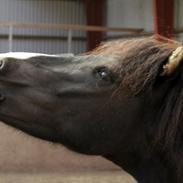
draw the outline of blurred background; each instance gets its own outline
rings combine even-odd
[[[0,52],[16,51],[35,52],[54,54],[71,52],[76,54],[81,53],[94,48],[102,41],[105,41],[118,38],[131,38],[151,35],[155,32],[171,38],[181,39],[183,24],[182,18],[183,2],[182,0],[0,0]]]
[[[102,42],[120,38],[123,39],[129,38],[130,39],[147,36],[151,36],[155,33],[181,41],[183,37],[183,1],[181,0],[0,0],[0,52],[36,52],[50,54],[70,53],[79,54],[93,49]],[[69,151],[60,145],[55,145],[30,137],[3,124],[0,124],[0,182],[8,183],[15,182],[21,183],[22,182],[30,183],[35,182],[92,182],[129,183],[134,182],[131,177],[119,169],[119,167],[108,161],[100,157],[94,156],[94,157],[77,154]]]

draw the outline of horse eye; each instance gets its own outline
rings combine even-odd
[[[98,75],[100,78],[101,79],[106,81],[110,79],[110,78],[107,72],[105,71],[98,71]]]
[[[108,75],[109,74],[104,71],[100,71],[102,72],[99,72],[99,74],[101,78],[102,79],[106,79]]]
[[[105,82],[110,83],[112,82],[112,78],[111,73],[109,69],[105,67],[100,67],[95,69],[95,74],[97,78],[98,79]]]

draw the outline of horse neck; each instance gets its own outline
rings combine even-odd
[[[168,162],[164,163],[165,162],[162,162],[161,158],[156,155],[147,157],[146,156],[142,156],[136,153],[117,153],[116,155],[108,156],[107,158],[115,163],[121,167],[130,174],[140,183],[179,183],[179,182],[176,175],[175,169],[176,169],[174,165]]]

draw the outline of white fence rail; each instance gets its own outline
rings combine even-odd
[[[68,31],[67,38],[67,52],[70,53],[72,52],[72,32],[80,30],[81,31],[88,31],[107,32],[113,32],[130,33],[131,36],[135,35],[144,34],[143,29],[139,28],[120,28],[112,27],[94,26],[79,25],[65,24],[48,24],[38,23],[34,24],[28,23],[13,23],[8,22],[4,23],[0,23],[0,28],[5,28],[7,27],[9,31],[8,32],[8,47],[10,52],[13,51],[13,38],[14,32],[12,31],[16,28],[17,29],[53,29],[66,30]]]

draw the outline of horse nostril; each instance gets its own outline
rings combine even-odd
[[[5,100],[5,96],[2,94],[0,94],[0,102]]]

